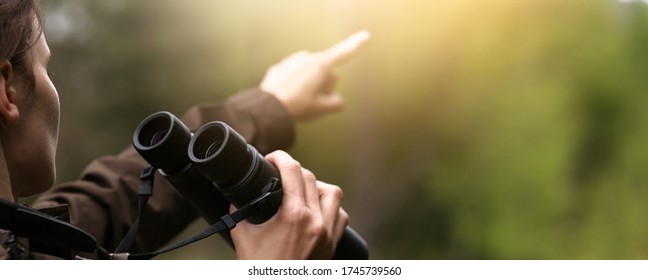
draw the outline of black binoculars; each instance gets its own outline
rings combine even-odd
[[[225,123],[216,121],[205,124],[193,134],[179,119],[169,112],[157,112],[144,119],[136,129],[133,138],[133,145],[143,158],[160,171],[186,200],[195,208],[208,223],[212,224],[228,213],[230,203],[239,208],[268,193],[281,193],[282,188],[279,172],[252,146],[246,143],[245,139]],[[336,248],[333,259],[368,259],[368,251],[366,243],[355,231],[347,227]],[[263,223],[276,213],[281,203],[281,195],[268,196],[263,203],[263,210],[247,218],[249,222],[257,224]],[[228,232],[220,234],[232,246],[231,238]]]

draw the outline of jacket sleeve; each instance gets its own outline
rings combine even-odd
[[[103,157],[90,162],[77,181],[64,183],[56,186],[38,198],[34,204],[33,208],[42,208],[65,204],[69,206],[71,223],[76,225],[94,235],[101,246],[110,251],[114,250],[129,229],[136,216],[138,199],[137,191],[140,184],[140,174],[147,164],[131,146],[117,155]],[[252,89],[233,96],[222,103],[196,105],[190,109],[180,118],[193,131],[209,121],[219,120],[227,123],[242,135],[263,154],[279,149],[286,149],[294,142],[294,123],[284,107],[272,95]],[[156,174],[154,191],[145,210],[139,232],[131,252],[147,252],[155,250],[166,243],[197,217],[197,213],[160,174]]]

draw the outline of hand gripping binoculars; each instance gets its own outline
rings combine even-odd
[[[282,197],[281,193],[282,187],[279,172],[252,146],[246,143],[245,139],[225,123],[218,121],[207,123],[193,134],[177,117],[168,112],[157,112],[144,119],[136,129],[133,138],[133,145],[139,153],[151,166],[155,167],[200,214],[209,224],[213,224],[229,212],[230,203],[240,208],[263,196],[268,193],[280,195],[266,195],[263,204],[262,210],[248,217],[247,221],[257,224],[265,222],[275,214],[280,206]],[[366,243],[353,229],[347,227],[336,248],[333,259],[368,259],[368,251]],[[231,246],[233,244],[228,232],[220,233]]]

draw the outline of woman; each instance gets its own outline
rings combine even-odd
[[[32,207],[57,212],[57,216],[68,217],[71,223],[91,233],[104,248],[112,251],[125,235],[136,215],[139,174],[147,164],[131,147],[118,155],[97,159],[88,166],[78,181],[66,183],[50,189],[55,179],[55,159],[60,108],[58,94],[48,75],[47,66],[51,54],[41,28],[41,18],[38,4],[33,0],[0,0],[0,136],[0,199],[14,201],[21,197],[45,192]],[[366,33],[359,33],[325,51],[318,53],[297,53],[271,68],[258,89],[239,94],[218,105],[200,105],[189,110],[182,119],[193,130],[210,121],[220,120],[228,123],[263,153],[286,148],[292,143],[294,133],[293,120],[308,120],[341,108],[343,103],[339,95],[331,92],[334,79],[331,73],[333,67],[349,58],[368,37]],[[340,207],[341,191],[338,187],[317,181],[314,175],[284,152],[276,151],[265,157],[280,170],[284,188],[284,197],[278,213],[265,223],[258,225],[242,222],[231,232],[238,258],[263,259],[281,258],[286,259],[329,258],[348,221],[348,216]],[[166,181],[160,178],[156,180],[155,193],[145,210],[146,218],[141,226],[132,251],[151,251],[164,244],[198,216],[195,212]],[[0,229],[0,258],[55,258],[32,250],[27,242],[6,229]]]

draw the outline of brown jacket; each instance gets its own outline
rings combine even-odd
[[[37,209],[56,207],[64,204],[68,206],[70,222],[95,236],[101,246],[112,252],[126,234],[137,214],[137,191],[140,184],[140,174],[147,164],[131,146],[117,155],[98,158],[90,163],[77,181],[60,184],[39,197],[32,207]],[[180,119],[193,131],[209,121],[218,120],[226,122],[242,135],[263,154],[279,149],[285,149],[291,145],[294,139],[294,124],[286,110],[272,95],[255,90],[249,90],[231,97],[223,103],[197,105],[188,110]],[[144,213],[145,217],[141,225],[131,252],[151,252],[167,242],[198,217],[197,213],[159,173],[155,179],[154,194],[151,198]],[[0,259],[17,258],[47,258],[51,256],[30,252],[28,239],[14,238],[13,233],[0,229]],[[19,249],[11,255],[7,248],[15,248],[17,243]]]

